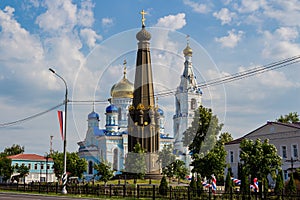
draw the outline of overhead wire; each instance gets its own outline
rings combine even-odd
[[[285,67],[300,62],[300,55],[296,56],[294,56],[289,58],[274,62],[269,64],[254,68],[228,75],[218,78],[213,79],[208,81],[197,84],[198,87],[209,87],[227,83],[242,79],[269,71]],[[61,106],[65,103],[61,103],[47,110],[22,119],[10,122],[2,123],[0,123],[0,128],[11,126],[22,123],[29,120],[36,118],[49,112],[56,109]],[[98,103],[105,103],[108,101],[106,100],[68,100],[69,103],[76,104],[85,105],[82,103],[91,103],[89,102]],[[153,95],[156,97],[163,97],[175,94],[176,90],[177,89],[171,89],[167,90],[164,90],[160,91]]]

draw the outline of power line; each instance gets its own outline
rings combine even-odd
[[[281,68],[300,62],[300,55],[299,55],[297,56],[296,56],[285,59],[265,65],[251,69],[236,73],[211,80],[197,84],[198,87],[207,87],[214,86],[227,83],[246,78],[259,74],[265,73],[265,72]],[[38,117],[47,113],[65,104],[61,103],[47,110],[33,115],[22,119],[11,122],[3,123],[0,124],[0,128],[16,125]],[[68,100],[69,103],[80,105],[84,105],[84,103],[90,103],[90,102],[102,104],[100,103],[107,103],[107,100]],[[161,91],[154,95],[156,97],[161,97],[168,96],[176,93],[176,89],[170,89],[172,90],[167,90]]]
[[[43,111],[39,113],[33,115],[22,119],[11,122],[3,123],[0,124],[0,128],[11,126],[25,122],[31,120],[47,113],[51,111],[56,109],[61,106],[65,104],[63,103],[61,103],[45,111]]]

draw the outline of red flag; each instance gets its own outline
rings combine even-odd
[[[62,111],[58,111],[58,117],[60,129],[60,133],[61,133],[62,140],[64,140],[64,119],[65,113]]]

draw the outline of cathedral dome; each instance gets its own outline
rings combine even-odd
[[[183,49],[184,56],[192,56],[193,51],[192,50],[190,46],[188,44],[184,50]]]
[[[99,119],[99,114],[95,113],[97,112],[92,111],[88,116],[88,119],[93,119],[94,118]]]
[[[118,107],[112,104],[110,105],[106,108],[106,113],[109,113],[118,112]]]
[[[123,78],[120,82],[119,82],[114,85],[113,86],[111,89],[111,96],[114,98],[133,98],[133,94],[134,88],[133,84],[124,77]]]
[[[136,39],[139,41],[149,41],[151,38],[151,34],[143,27],[136,35]]]

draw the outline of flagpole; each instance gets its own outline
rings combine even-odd
[[[68,89],[66,81],[60,75],[56,73],[53,69],[49,68],[49,70],[63,81],[65,85],[65,98],[64,102],[65,106],[65,115],[64,132],[63,150],[64,160],[64,166],[62,178],[63,186],[62,190],[62,194],[67,194],[66,184],[67,182],[67,170],[66,172],[67,154],[66,150],[67,142],[66,136],[67,130],[66,132],[67,126],[67,111],[68,93]]]

